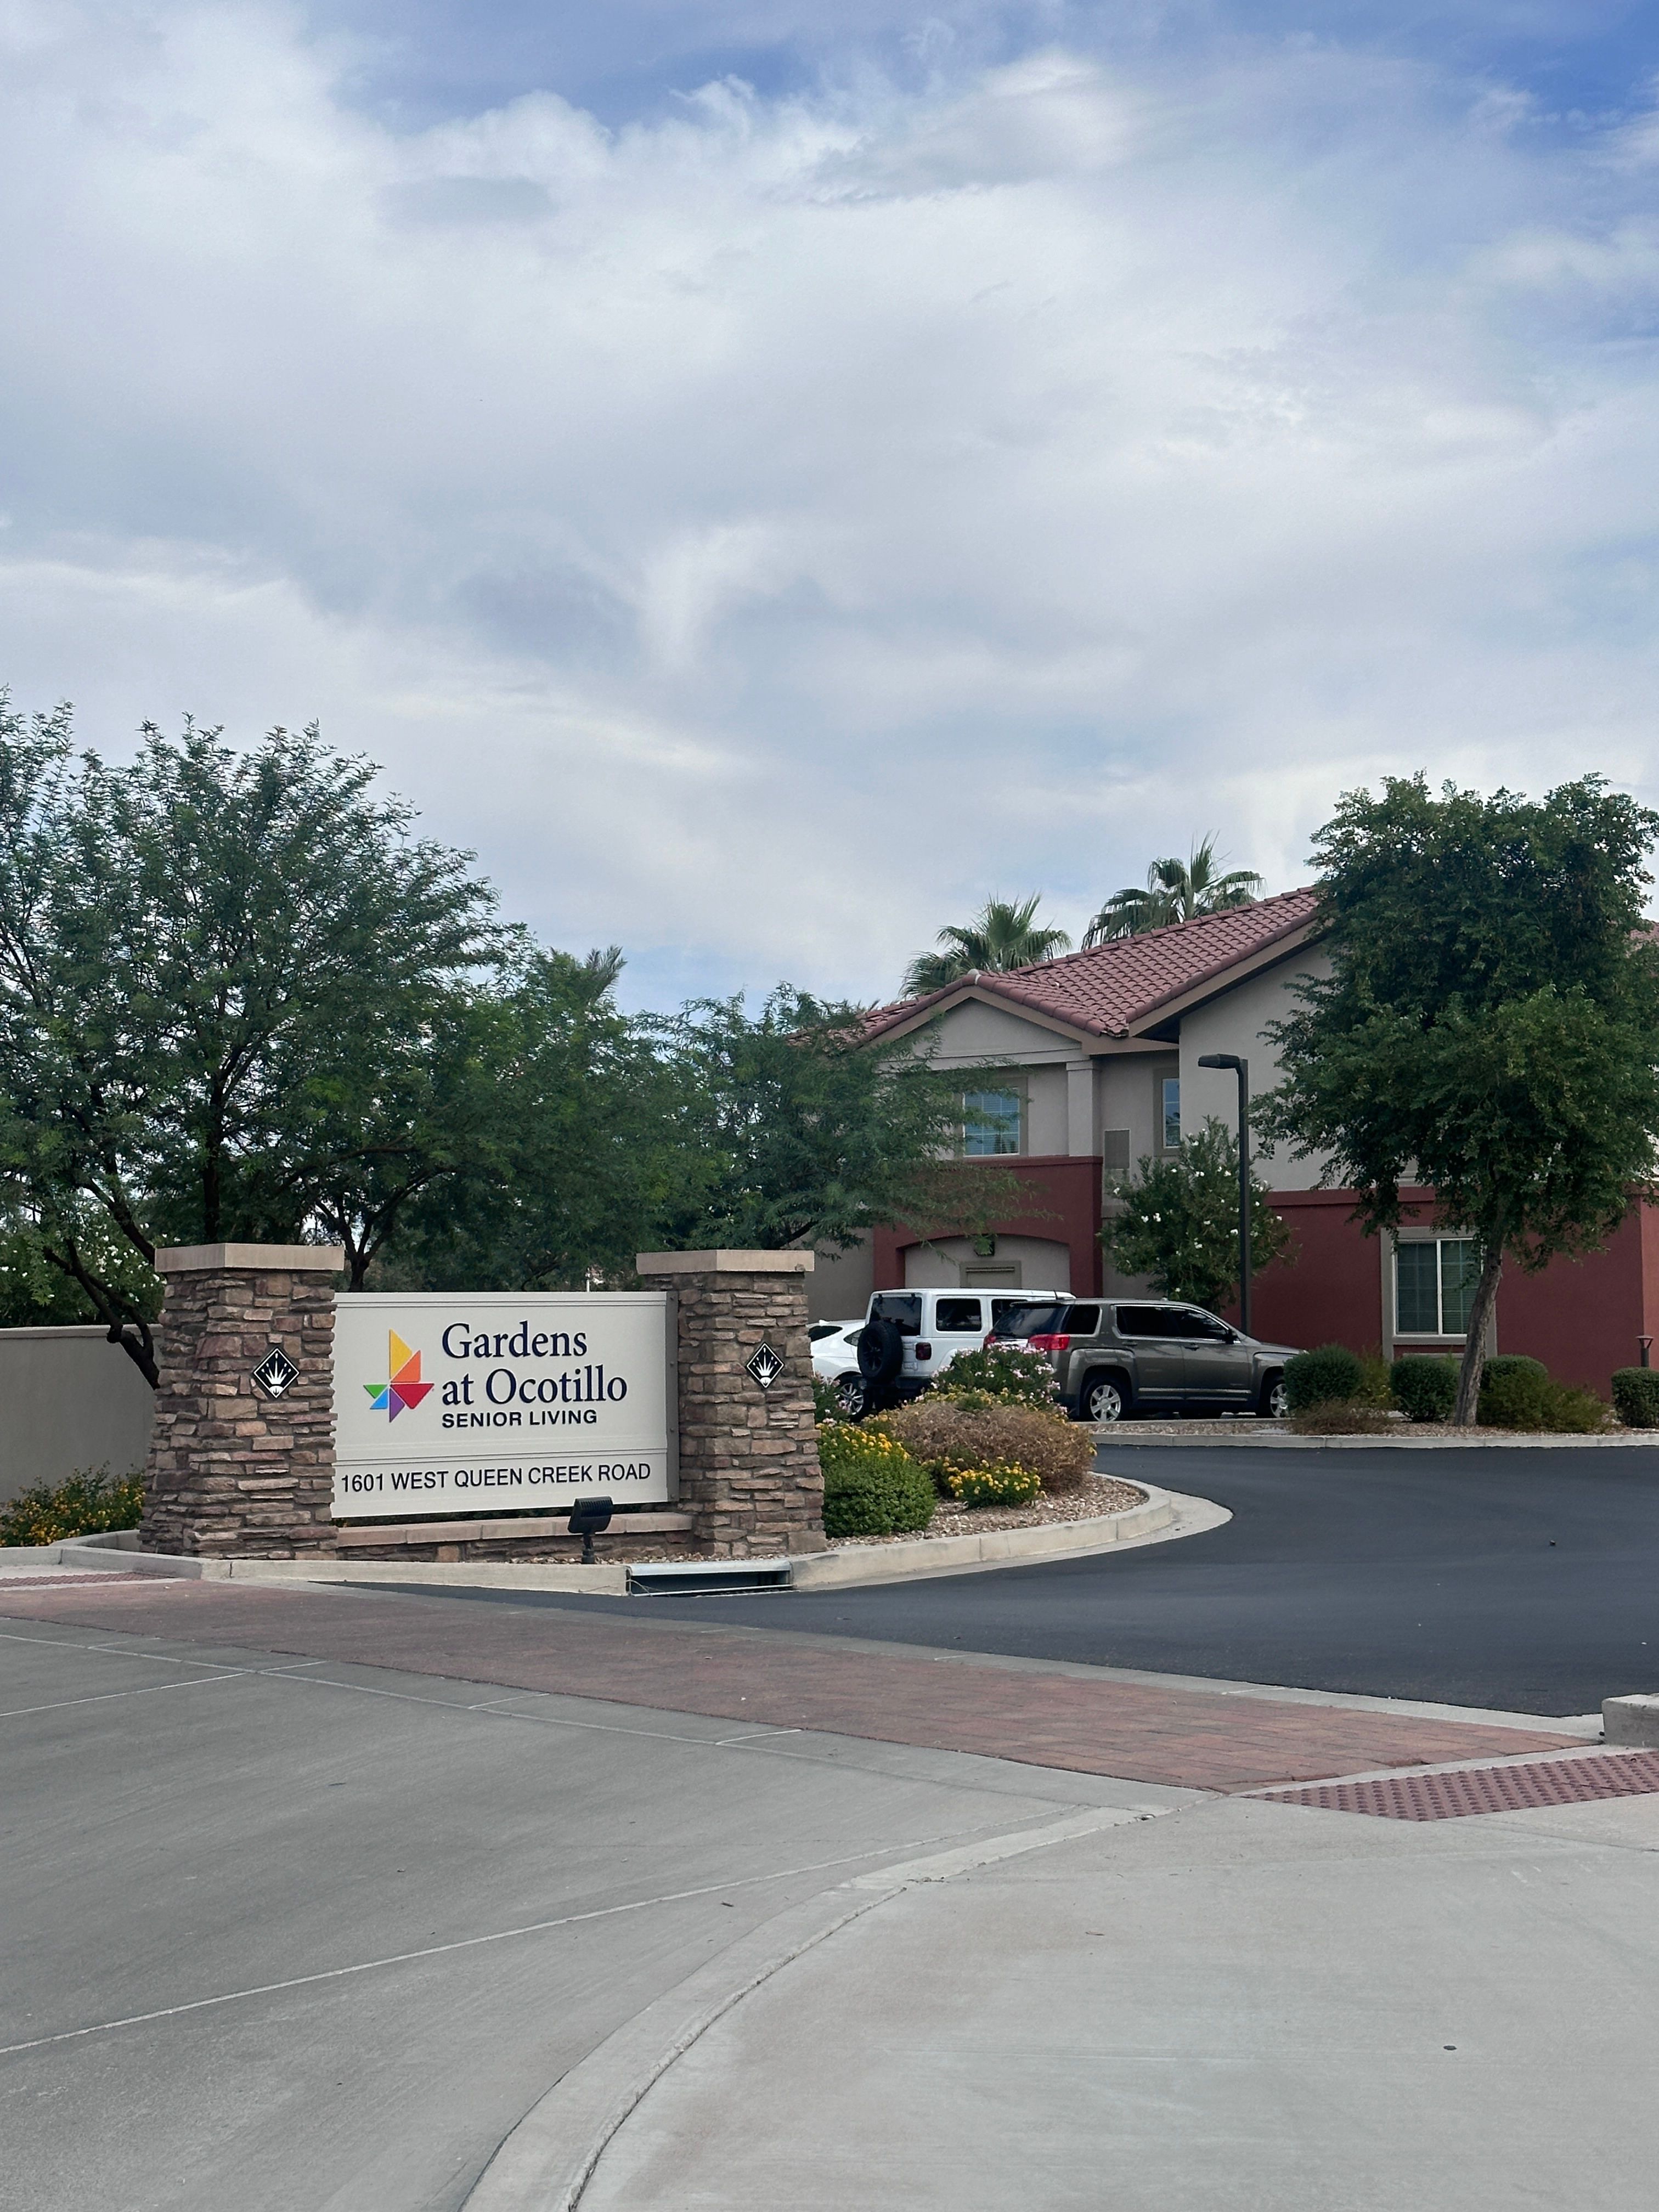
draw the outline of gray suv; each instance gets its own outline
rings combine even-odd
[[[1283,1368],[1294,1350],[1248,1338],[1218,1316],[1200,1309],[1162,1300],[1038,1301],[1001,1317],[993,1333],[997,1339],[1023,1342],[1048,1354],[1055,1366],[1060,1398],[1079,1418],[1096,1423],[1111,1423],[1132,1413],[1237,1411],[1280,1418],[1286,1410]]]

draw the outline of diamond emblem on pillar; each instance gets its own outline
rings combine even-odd
[[[781,1354],[769,1342],[763,1340],[745,1363],[746,1370],[763,1391],[769,1391],[783,1370],[784,1362]]]
[[[273,1400],[280,1399],[298,1378],[300,1370],[280,1347],[273,1347],[265,1358],[252,1371],[252,1379],[256,1387],[267,1397]]]

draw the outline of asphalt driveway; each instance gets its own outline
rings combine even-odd
[[[1591,1712],[1607,1695],[1659,1688],[1659,1448],[1284,1450],[1234,1446],[1105,1449],[1101,1462],[1112,1471],[1206,1497],[1230,1508],[1234,1519],[1206,1534],[1124,1553],[849,1590],[695,1598],[596,1599],[549,1594],[536,1601],[580,1609],[625,1610],[999,1654],[1554,1715]],[[469,1592],[484,1602],[507,1594]]]

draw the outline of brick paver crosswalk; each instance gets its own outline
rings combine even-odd
[[[0,1592],[0,1612],[14,1619],[78,1625],[187,1644],[237,1647],[493,1685],[988,1756],[1140,1781],[1226,1791],[1372,1771],[1566,1747],[1580,1739],[1548,1732],[1276,1700],[1238,1692],[1154,1686],[967,1656],[830,1647],[784,1632],[617,1619],[561,1609],[319,1586],[279,1588],[161,1579]]]

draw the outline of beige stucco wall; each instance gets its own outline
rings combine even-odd
[[[873,1285],[873,1243],[867,1235],[844,1253],[817,1248],[813,1272],[805,1278],[808,1322],[854,1320],[865,1314]]]
[[[1040,1024],[975,1000],[967,1000],[941,1016],[933,1030],[937,1041],[935,1064],[946,1067],[1005,1059],[1023,1067],[1048,1061],[1061,1066],[1076,1050],[1067,1039]],[[915,1039],[919,1049],[925,1050],[925,1031]]]
[[[1195,1064],[1201,1054],[1230,1051],[1249,1059],[1252,1097],[1273,1088],[1279,1079],[1279,1056],[1262,1033],[1267,1024],[1297,1010],[1291,988],[1300,975],[1329,974],[1329,961],[1323,953],[1302,951],[1275,967],[1237,986],[1212,1003],[1188,1012],[1181,1024],[1180,1051],[1183,1124],[1189,1133],[1212,1115],[1237,1135],[1238,1085],[1232,1071],[1201,1069]],[[1296,1159],[1285,1150],[1269,1155],[1256,1139],[1252,1143],[1259,1174],[1270,1187],[1286,1190],[1316,1188],[1323,1179],[1323,1163],[1318,1158]]]
[[[0,1503],[40,1481],[57,1483],[76,1470],[106,1466],[116,1478],[144,1466],[154,1416],[154,1394],[127,1354],[109,1342],[102,1328],[0,1329]]]
[[[905,1248],[905,1286],[922,1288],[951,1288],[965,1285],[988,1290],[1068,1291],[1072,1288],[1069,1249],[1065,1244],[1045,1239],[999,1235],[994,1258],[982,1261],[967,1237],[946,1237]],[[1011,1268],[1018,1271],[1012,1279],[1004,1271]]]
[[[1129,1168],[1155,1151],[1157,1121],[1161,1104],[1160,1082],[1164,1075],[1179,1073],[1179,1055],[1172,1045],[1151,1054],[1122,1054],[1103,1057],[1096,1063],[1099,1132],[1128,1132]]]

